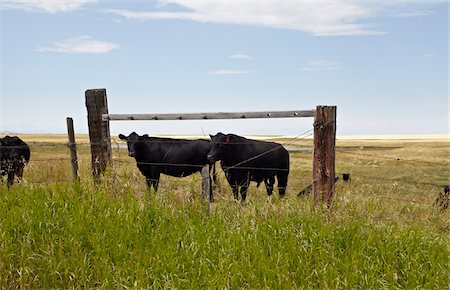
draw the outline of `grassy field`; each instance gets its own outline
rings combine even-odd
[[[134,160],[128,157],[125,149],[113,149],[114,162],[99,186],[94,185],[90,173],[90,158],[86,136],[77,136],[81,181],[72,184],[68,149],[64,136],[24,135],[23,139],[31,145],[31,161],[25,171],[23,183],[8,190],[5,184],[0,184],[0,288],[143,288],[251,288],[255,289],[268,288],[282,289],[299,288],[360,288],[364,289],[397,288],[449,289],[449,214],[432,207],[434,200],[445,184],[449,184],[449,167],[450,147],[448,141],[429,140],[341,140],[337,142],[337,174],[351,172],[351,183],[337,182],[336,194],[331,212],[313,206],[311,196],[298,197],[297,193],[311,183],[312,166],[311,153],[306,150],[291,153],[291,169],[287,197],[281,201],[277,195],[266,197],[264,186],[250,188],[247,202],[242,204],[234,202],[222,173],[214,190],[215,200],[208,214],[199,196],[201,179],[198,174],[180,179],[163,176],[158,193],[147,191],[144,179],[137,169]],[[307,149],[311,147],[311,140],[284,140],[280,143],[289,142]]]

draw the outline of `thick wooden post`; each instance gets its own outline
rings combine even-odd
[[[328,208],[331,208],[332,200],[334,194],[335,174],[335,150],[336,128],[336,106],[317,106],[314,124],[314,142],[313,165],[313,188],[315,205],[317,205],[319,201],[326,202]]]
[[[73,123],[73,119],[69,117],[65,120],[67,121],[68,139],[68,146],[70,151],[71,159],[72,177],[73,181],[77,181],[78,179],[78,164],[76,147],[74,129]]]
[[[102,114],[108,114],[107,98],[106,93],[106,89],[90,89],[85,92],[86,104],[88,115],[88,122],[90,142],[91,147],[92,165],[94,180],[98,183],[100,177],[104,172],[111,161],[112,155],[110,135],[109,121],[102,121]]]

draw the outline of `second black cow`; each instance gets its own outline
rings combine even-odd
[[[289,172],[289,155],[287,150],[280,144],[273,142],[268,142],[248,139],[234,134],[226,134],[218,133],[216,136],[210,135],[212,142],[212,148],[208,155],[208,160],[211,162],[221,160],[222,169],[225,171],[226,177],[233,191],[234,198],[238,199],[239,188],[242,200],[245,201],[247,192],[250,181],[255,181],[259,184],[264,181],[268,195],[272,194],[276,177],[278,184],[277,184],[280,197],[285,195]]]
[[[149,188],[153,187],[155,191],[157,190],[161,173],[176,177],[184,177],[192,174],[196,172],[200,172],[204,165],[211,164],[207,159],[207,155],[211,148],[211,142],[207,140],[192,140],[150,137],[146,134],[141,136],[134,132],[127,136],[122,134],[118,135],[120,139],[127,141],[128,152],[129,156],[135,158],[138,168],[145,177]]]

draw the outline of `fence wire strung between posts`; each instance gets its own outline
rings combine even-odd
[[[411,183],[423,185],[433,186],[440,187],[444,187],[446,182],[439,183],[425,182],[414,180],[408,180],[396,178],[395,179],[383,177],[379,177],[372,175],[367,175],[359,173],[359,177],[363,177],[369,179],[377,179],[387,181],[404,183],[411,184]],[[450,162],[446,163],[437,162],[422,160],[406,159],[395,157],[379,156],[380,159],[392,161],[397,163],[408,162],[413,162],[443,166],[449,166]],[[338,153],[359,157],[359,161],[364,160],[360,158],[373,157],[378,158],[377,155],[362,153],[362,149],[358,150],[360,151],[353,152],[342,150],[337,150]],[[347,172],[336,173],[338,175],[343,174]],[[426,171],[424,174],[426,175]],[[425,170],[427,169],[422,169]]]
[[[397,157],[380,156],[371,154],[364,153],[363,155],[361,152],[360,156],[364,156],[375,157],[381,159],[389,160],[394,161],[410,162],[421,163],[425,163],[435,165],[449,166],[450,165],[450,161],[449,163],[445,163],[430,161],[425,160],[409,159],[405,159]],[[344,154],[355,155],[352,151],[341,150],[337,150],[337,152]]]
[[[395,157],[379,156],[372,154],[362,153],[362,149],[355,151],[338,150],[337,153],[353,156],[359,159],[355,161],[361,161],[361,158],[373,157],[400,163],[407,162],[416,162],[420,163],[444,166],[450,165],[450,163],[435,162],[431,161],[399,158]],[[385,186],[392,186],[392,184],[399,183],[407,185],[415,184],[417,185],[430,186],[439,188],[443,188],[446,184],[442,183],[424,182],[410,179],[398,178],[377,177],[377,176],[359,173],[356,175],[352,175],[352,178],[362,178],[368,180],[378,180],[392,183]],[[280,146],[264,152],[258,155],[254,156],[235,165],[222,169],[225,172],[236,167],[243,170],[252,170],[285,171],[285,169],[274,168],[246,167],[241,165],[273,151],[278,150],[283,147]],[[66,148],[70,145],[76,145],[89,146],[91,143],[84,142],[79,144],[75,143],[70,143],[62,144],[58,143],[48,144],[39,144],[32,142],[30,148],[58,148],[56,147]],[[24,183],[29,185],[56,184],[64,184],[70,181],[69,177],[65,179],[46,181],[27,181],[25,175]],[[291,145],[296,141],[305,139],[313,135],[312,128],[287,141],[279,144],[283,146]],[[43,158],[35,159],[31,157],[29,163],[51,162],[62,161],[67,161],[68,167],[71,157],[47,158]],[[139,164],[165,166],[185,166],[202,168],[202,165],[191,164],[146,162],[135,162]],[[417,203],[422,204],[428,201],[421,200],[387,196],[377,196],[378,199],[382,199],[400,201],[410,203]],[[116,145],[118,159],[113,159],[114,162],[128,162],[122,159],[121,148]],[[10,148],[23,148],[27,146],[4,146]],[[345,173],[338,171],[335,176],[339,176]],[[221,173],[217,171],[211,177],[217,176]],[[232,143],[238,145],[244,145],[249,143]],[[154,142],[158,143],[158,141],[147,140],[146,142]],[[302,172],[310,172],[312,171],[303,169]],[[352,167],[357,163],[353,162]],[[115,144],[120,145],[116,141]]]
[[[285,143],[279,145],[281,145],[251,157],[232,166],[227,167],[222,169],[225,172],[231,169],[254,170],[282,171],[289,171],[289,169],[285,169],[265,167],[245,167],[241,165],[258,158],[264,155],[274,151],[279,150],[284,146],[288,145],[292,145],[292,142],[296,140],[301,140],[313,135],[311,132],[313,130],[309,130],[293,138]],[[178,163],[156,162],[135,162],[138,164],[145,165],[165,166],[196,167],[201,168],[205,165],[192,164]],[[232,145],[247,145],[252,144],[251,140],[249,143],[237,142]],[[158,141],[146,140],[141,141],[143,142],[154,143],[158,143]],[[216,142],[219,144],[223,143],[224,144],[228,144],[225,142]],[[112,160],[115,161],[124,162],[121,160]],[[215,173],[216,175],[219,173]],[[299,137],[304,136],[301,138]]]
[[[443,183],[437,184],[439,183],[422,182],[414,180],[395,179],[383,177],[379,177],[359,173],[352,177],[363,178],[367,180],[371,180],[375,179],[387,182],[407,184],[411,185],[411,183],[436,187],[445,187]],[[258,155],[254,156],[235,165],[222,169],[224,172],[237,167],[237,169],[248,170],[286,171],[285,169],[273,168],[252,167],[240,166],[246,163],[273,151],[278,150],[283,147],[280,146],[264,152]],[[194,164],[168,163],[160,162],[136,162],[136,164],[164,166],[185,166],[202,168],[202,165]],[[294,141],[305,139],[313,135],[313,129],[310,129],[287,141],[279,144],[283,146],[292,145]],[[337,150],[338,153],[343,153],[358,157],[377,157],[376,155],[357,152],[352,152]],[[387,196],[377,196],[377,198],[409,202],[412,203],[419,203],[420,201]],[[400,162],[407,162],[416,161],[411,159],[403,159],[392,157],[381,156],[381,159],[383,159]],[[433,162],[421,160],[417,160],[417,162],[430,163],[438,165],[447,165],[439,162]],[[163,141],[144,140],[141,142],[156,143],[168,143]],[[119,155],[119,159],[113,159],[114,162],[124,162]],[[336,177],[348,172],[344,171],[340,172],[336,172]],[[250,143],[244,143],[238,142],[232,144],[239,145],[247,145]],[[211,177],[218,176],[221,172],[216,172]],[[310,170],[304,170],[303,168],[302,172],[313,172]],[[226,142],[218,142],[220,143],[227,144]],[[388,184],[385,186],[390,186],[393,184]],[[120,152],[119,147],[117,147],[119,153]]]
[[[380,156],[362,152],[363,149],[353,150],[352,151],[338,148],[336,151],[338,153],[357,157],[360,162],[363,158],[372,157],[400,163],[407,162],[421,163],[442,166],[448,166],[450,163],[446,163],[423,160],[400,158],[396,157]],[[394,178],[380,177],[358,173],[358,175],[352,175],[353,179],[354,177],[363,178],[368,180],[375,179],[395,183],[425,185],[425,186],[442,187],[446,186],[445,182],[440,183],[426,182],[402,178]],[[273,151],[280,149],[281,147],[276,147],[241,162],[235,165],[223,169],[224,172],[237,167],[243,170],[265,170],[272,171],[274,170],[283,171],[286,169],[270,168],[246,167],[241,165]],[[101,142],[65,143],[38,144],[37,142],[31,142],[29,148],[56,148],[58,147],[65,148],[72,145],[89,147],[92,144],[104,144],[106,141]],[[33,149],[29,163],[32,163],[64,161],[71,162],[71,157],[46,158],[33,159]],[[313,135],[313,129],[310,129],[287,141],[279,144],[283,146],[292,145],[294,141],[305,139]],[[136,162],[139,164],[165,166],[175,166],[204,167],[197,164],[188,164],[156,162]],[[115,142],[119,159],[113,159],[114,162],[126,162],[121,157],[119,143]],[[378,196],[381,198],[400,200],[411,202],[415,201],[390,197],[386,197]],[[57,183],[69,182],[68,178],[63,180],[53,180],[48,182]],[[141,142],[155,143],[162,142],[166,143],[168,142],[153,140],[145,140]],[[8,148],[16,148],[20,149],[28,147],[26,146],[2,146]],[[48,183],[45,181],[35,181],[27,183],[31,184],[41,184]],[[336,172],[336,176],[339,176],[347,172]],[[249,144],[237,142],[232,144],[240,145]],[[216,176],[221,173],[215,172]],[[351,165],[354,166],[355,162]]]

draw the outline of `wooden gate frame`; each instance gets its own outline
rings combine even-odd
[[[336,129],[336,106],[317,106],[315,110],[280,111],[264,112],[231,112],[209,113],[165,114],[109,114],[107,102],[106,89],[89,89],[85,93],[92,161],[92,170],[95,182],[98,182],[112,160],[112,154],[109,121],[118,120],[196,120],[229,119],[270,118],[291,118],[314,117],[314,130],[313,169],[312,180],[315,206],[320,202],[326,202],[327,206],[331,206],[334,193],[335,175],[335,151]]]

